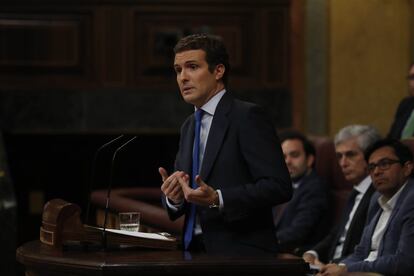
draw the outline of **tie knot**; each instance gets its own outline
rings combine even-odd
[[[201,119],[203,115],[204,111],[202,109],[198,109],[195,113],[195,119],[197,122],[201,122]]]

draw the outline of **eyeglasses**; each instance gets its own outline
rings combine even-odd
[[[391,165],[396,163],[400,163],[400,160],[385,159],[383,159],[378,162],[379,163],[372,163],[368,164],[367,168],[369,173],[373,173],[376,167],[377,167],[381,170],[384,171],[389,169]]]

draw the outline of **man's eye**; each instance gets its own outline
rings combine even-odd
[[[300,156],[300,153],[298,152],[293,152],[289,155],[293,158],[296,158]]]
[[[182,71],[181,68],[175,68],[174,70],[176,74],[178,74]]]
[[[347,158],[352,158],[356,156],[357,154],[357,152],[351,151],[349,152],[347,152],[346,155]]]
[[[195,64],[191,64],[188,66],[192,69],[195,69],[199,67]]]

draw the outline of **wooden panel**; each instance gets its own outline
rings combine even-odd
[[[102,16],[99,20],[101,26],[101,30],[102,37],[98,38],[102,44],[103,53],[100,54],[102,63],[101,68],[103,85],[107,86],[126,86],[126,61],[128,58],[125,45],[126,45],[127,33],[128,26],[127,25],[127,19],[125,15],[125,8],[119,7],[109,7],[103,9],[101,14]]]
[[[91,65],[90,57],[91,47],[91,18],[90,14],[74,14],[58,13],[50,14],[28,13],[0,14],[0,71],[2,76],[0,80],[7,78],[8,82],[14,82],[19,83],[24,80],[34,80],[38,83],[48,84],[51,80],[64,80],[66,74],[72,81],[74,76],[80,79],[90,77],[86,75],[92,70],[86,67]]]
[[[257,51],[255,50],[253,42],[255,26],[251,24],[252,20],[255,16],[253,11],[246,9],[233,10],[221,9],[219,13],[215,8],[203,8],[197,7],[190,10],[173,9],[153,11],[142,9],[136,10],[133,15],[133,24],[134,28],[133,33],[134,40],[131,46],[132,52],[132,80],[139,85],[143,84],[148,85],[157,81],[157,85],[161,83],[168,84],[174,79],[172,65],[174,57],[173,48],[176,43],[181,37],[191,33],[202,32],[215,34],[222,37],[228,49],[232,66],[232,72],[231,79],[237,79],[247,81],[251,81],[256,77],[253,68],[257,66],[258,60],[254,58]],[[164,77],[169,75],[169,79]]]
[[[99,0],[4,0],[1,5],[0,20],[0,114],[5,126],[15,130],[37,131],[106,130],[144,129],[152,131],[161,129],[176,130],[187,112],[178,95],[170,92],[177,90],[173,64],[173,47],[179,38],[192,32],[207,32],[222,36],[230,54],[231,69],[229,86],[240,98],[258,103],[268,109],[278,127],[286,127],[291,125],[291,94],[292,89],[290,64],[294,57],[290,55],[290,18],[291,0],[196,0]],[[152,106],[162,109],[167,105],[171,114],[168,119],[158,117],[163,113]]]
[[[289,48],[288,50],[289,42],[289,25],[288,10],[279,8],[267,12],[267,21],[265,22],[264,33],[268,43],[264,43],[265,51],[266,55],[262,63],[265,67],[263,76],[265,84],[272,87],[278,87],[282,86],[287,87],[289,86]]]
[[[2,41],[0,55],[0,65],[9,67],[55,67],[59,68],[66,67],[71,67],[79,65],[79,28],[75,22],[67,21],[58,21],[32,20],[28,19],[24,20],[2,19],[0,22],[0,40]]]

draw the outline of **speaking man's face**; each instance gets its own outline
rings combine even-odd
[[[224,88],[224,85],[222,79],[225,69],[223,65],[217,65],[213,72],[210,72],[206,58],[206,54],[204,50],[189,50],[175,54],[174,68],[176,73],[177,82],[182,96],[185,101],[198,107],[202,106],[212,97]]]

